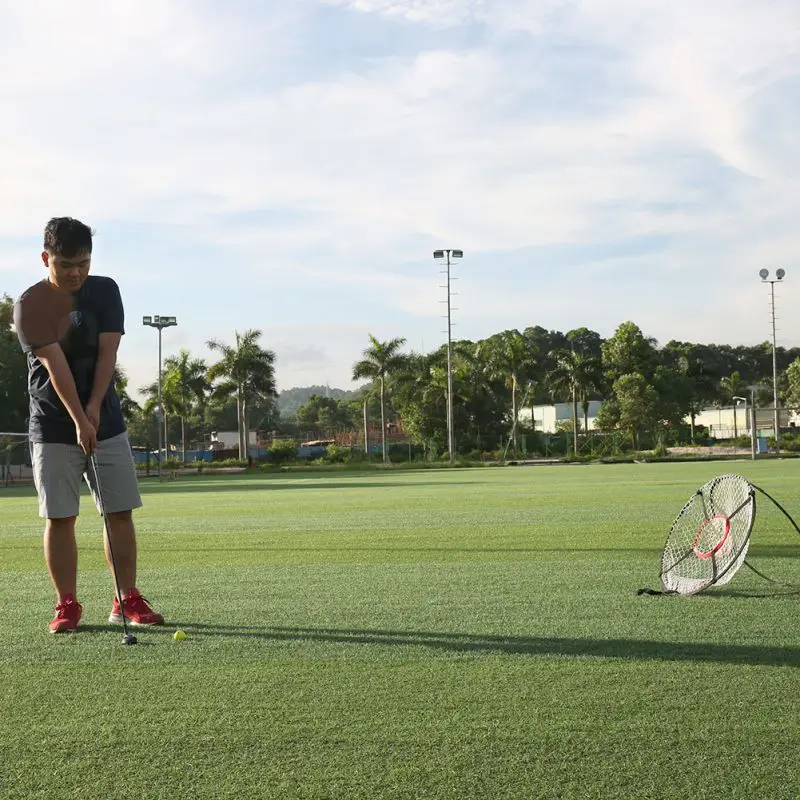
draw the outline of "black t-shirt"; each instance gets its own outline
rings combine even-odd
[[[99,348],[99,334],[109,332],[124,333],[124,311],[118,286],[112,278],[90,275],[79,291],[71,295],[57,291],[46,279],[32,286],[14,304],[14,322],[18,338],[28,361],[28,387],[30,398],[29,435],[32,442],[77,444],[75,425],[52,384],[48,370],[33,352],[49,344],[60,343],[73,376],[81,403],[85,408],[91,394]],[[98,440],[104,440],[123,433],[126,429],[119,399],[112,380],[101,404]]]

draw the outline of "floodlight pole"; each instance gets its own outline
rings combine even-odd
[[[756,457],[756,440],[755,421],[754,404],[748,415],[748,401],[746,397],[734,396],[731,398],[736,402],[743,402],[744,404],[746,416],[750,416],[751,437],[751,457],[754,461]],[[752,389],[751,391],[751,397],[753,394]]]
[[[769,271],[765,269],[760,270],[759,275],[763,283],[770,283],[771,301],[772,347],[773,377],[773,416],[775,432],[776,449],[776,453],[780,453],[779,434],[778,388],[777,375],[776,337],[775,296],[774,287],[776,282],[780,282],[785,276],[785,270],[779,268],[776,271],[776,275],[775,279],[769,279]]]
[[[452,365],[452,345],[451,298],[453,294],[451,290],[451,264],[451,257],[454,259],[463,257],[463,251],[456,249],[434,250],[433,257],[438,260],[446,257],[446,269],[441,271],[446,274],[446,285],[442,287],[446,289],[446,300],[447,310],[447,431],[449,463],[453,464],[455,459],[454,413],[453,408]]]
[[[143,317],[143,325],[158,329],[158,377],[157,382],[158,390],[158,412],[161,416],[158,425],[159,455],[157,465],[158,477],[161,478],[162,468],[162,448],[166,456],[166,444],[168,440],[167,419],[164,413],[162,393],[162,330],[167,327],[176,326],[177,322],[174,316],[153,315]]]

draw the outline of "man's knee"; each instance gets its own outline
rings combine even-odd
[[[127,510],[128,511],[110,512],[107,516],[112,526],[116,524],[123,525],[132,523],[132,510]]]
[[[56,533],[69,532],[74,530],[77,517],[75,516],[68,516],[70,517],[52,518],[47,518],[46,523],[46,530]]]

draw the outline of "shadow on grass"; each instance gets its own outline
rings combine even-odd
[[[247,480],[226,478],[222,481],[217,477],[190,476],[188,480],[181,480],[165,483],[146,483],[140,484],[148,494],[203,493],[261,491],[307,490],[384,488],[405,489],[420,487],[435,487],[446,489],[455,485],[468,485],[475,486],[474,482],[449,480],[445,483],[440,481],[415,481],[411,483],[398,482],[390,478],[383,480],[344,480],[309,482],[301,482],[305,477],[282,476],[275,478],[251,477]]]
[[[800,595],[800,587],[796,587],[787,585],[780,585],[773,589],[768,591],[763,591],[741,590],[726,588],[717,589],[713,587],[701,595],[703,600],[717,598],[721,599],[730,598],[763,599],[774,598],[784,596],[793,596]]]
[[[123,630],[122,626],[109,623],[105,624],[99,624],[89,623],[80,625],[77,630],[70,632],[57,634],[56,639],[66,639],[84,634],[108,634],[117,636],[121,646],[124,646],[122,640],[123,634]],[[133,627],[129,627],[129,632],[137,639],[136,646],[143,646],[147,647],[151,646],[155,643],[142,638],[143,632],[148,632],[156,629],[155,628]]]
[[[800,557],[800,539],[797,544],[784,544],[752,545],[749,549],[749,554],[750,558],[756,557],[773,558],[796,558]]]
[[[575,553],[624,553],[640,555],[654,554],[661,554],[661,548],[605,548],[599,547],[581,548],[564,547],[560,548],[536,547],[527,548],[511,547],[408,547],[400,545],[392,547],[365,545],[354,545],[349,547],[331,546],[279,546],[263,545],[244,547],[195,547],[190,545],[185,547],[163,547],[155,543],[150,547],[151,552],[198,553],[224,553],[237,552],[248,553],[271,552],[313,552],[328,553],[332,552],[353,553],[363,552],[404,553],[560,553],[566,554]],[[0,551],[4,549],[30,549],[26,547],[12,546],[5,548],[0,545]]]
[[[628,639],[603,639],[484,635],[413,631],[258,626],[244,626],[171,621],[165,628],[151,628],[146,632],[170,635],[178,627],[191,636],[225,636],[283,642],[316,642],[342,644],[425,647],[449,652],[601,658],[630,660],[683,661],[767,666],[800,667],[800,648],[708,643],[668,642]]]

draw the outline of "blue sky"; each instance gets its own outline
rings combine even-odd
[[[585,324],[607,337],[628,318],[662,343],[670,339],[755,344],[770,337],[768,290],[757,279],[758,269],[782,266],[789,274],[778,292],[778,344],[800,345],[800,316],[794,314],[800,282],[800,3],[796,0],[672,0],[284,0],[99,2],[30,0],[0,9],[0,176],[0,291],[15,296],[40,276],[40,232],[50,215],[79,216],[96,228],[94,270],[119,280],[129,321],[119,358],[136,387],[155,379],[156,333],[140,326],[142,314],[174,314],[180,325],[164,333],[165,355],[184,347],[207,358],[206,339],[232,340],[234,329],[261,328],[265,345],[276,351],[279,389],[319,382],[350,389],[350,371],[372,333],[380,338],[404,336],[410,349],[430,351],[444,341],[439,268],[430,255],[438,247],[463,248],[466,257],[456,267],[455,336],[476,339],[507,328],[537,325],[565,331]]]

